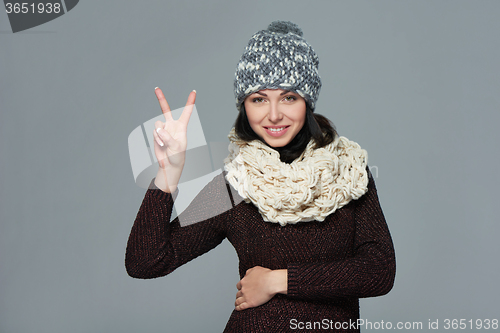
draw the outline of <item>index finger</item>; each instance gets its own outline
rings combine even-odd
[[[165,117],[166,121],[173,121],[173,120],[170,108],[166,99],[163,93],[160,88],[156,87],[155,90],[155,95],[156,95],[160,105],[162,112]]]
[[[192,113],[194,105],[196,98],[196,90],[193,90],[189,95],[186,104],[182,113],[179,119],[180,122],[186,125],[187,125],[188,122]]]

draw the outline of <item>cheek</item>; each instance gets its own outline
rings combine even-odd
[[[261,120],[255,113],[249,112],[247,110],[247,116],[248,122],[251,128],[256,132],[259,130],[260,126]]]
[[[298,107],[294,110],[293,115],[293,120],[296,122],[303,124],[305,121],[306,116],[306,112],[305,107]]]
[[[260,124],[267,114],[263,108],[259,108],[252,105],[249,105],[249,107],[245,106],[245,110],[247,118],[250,124]]]
[[[247,118],[249,123],[252,124],[256,122],[256,120],[255,113],[252,112],[248,110],[246,110],[246,112]]]

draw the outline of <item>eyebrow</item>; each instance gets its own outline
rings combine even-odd
[[[280,96],[284,95],[288,93],[294,93],[291,91],[285,91],[281,93]],[[258,91],[255,93],[262,95],[262,96],[266,96],[267,98],[267,95],[259,91]]]

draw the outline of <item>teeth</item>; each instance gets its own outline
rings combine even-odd
[[[276,131],[280,131],[284,129],[286,127],[284,127],[276,129],[272,128],[268,128],[268,130],[278,132]]]

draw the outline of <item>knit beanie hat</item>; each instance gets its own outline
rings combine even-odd
[[[250,40],[236,68],[234,84],[234,90],[237,108],[240,112],[245,98],[251,94],[264,89],[283,89],[295,92],[304,98],[309,107],[313,112],[321,87],[321,81],[318,71],[319,60],[315,50],[304,40],[302,30],[294,23],[287,21],[273,21],[266,30],[262,30],[254,34]]]

